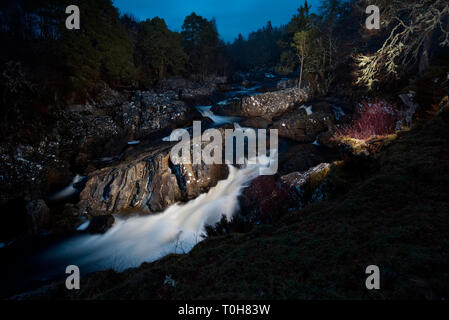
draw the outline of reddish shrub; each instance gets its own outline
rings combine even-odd
[[[340,137],[347,136],[358,139],[366,139],[373,136],[388,134],[394,132],[397,118],[397,112],[393,106],[387,102],[377,100],[373,103],[363,102],[359,107],[355,120],[349,125],[341,129],[337,130],[336,135]]]

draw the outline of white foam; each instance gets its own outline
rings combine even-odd
[[[206,117],[212,120],[215,124],[220,125],[228,123],[233,123],[240,120],[239,118],[230,116],[221,116],[214,114],[211,110],[212,106],[197,106],[196,109],[200,112],[203,117]]]

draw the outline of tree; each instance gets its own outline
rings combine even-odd
[[[298,8],[298,13],[294,15],[291,20],[286,27],[283,38],[278,42],[279,45],[283,50],[280,57],[280,64],[277,68],[277,72],[284,74],[289,74],[294,72],[298,69],[299,65],[299,61],[297,59],[297,55],[294,49],[296,45],[294,41],[295,34],[302,31],[307,31],[311,28],[310,21],[310,7],[307,2],[307,0],[305,0],[304,4]]]
[[[296,33],[295,33],[292,46],[296,49],[297,55],[299,59],[300,69],[300,74],[299,78],[298,87],[301,88],[303,76],[304,67],[306,59],[308,59],[311,50],[310,47],[310,40],[309,31],[301,31]]]
[[[81,0],[77,2],[82,14],[82,25],[80,30],[67,30],[65,26],[67,0],[38,0],[34,1],[24,0],[6,0],[0,6],[0,38],[5,48],[0,54],[0,58],[3,62],[11,60],[20,62],[34,78],[33,80],[39,88],[38,93],[44,104],[56,101],[62,102],[67,101],[68,96],[82,100],[99,81],[104,81],[114,87],[133,85],[136,75],[133,60],[133,46],[123,27],[120,22],[118,11],[112,4],[111,0],[99,0],[95,1]]]
[[[228,48],[234,65],[236,66],[238,70],[248,70],[259,67],[267,69],[268,68],[275,67],[278,63],[280,58],[281,50],[278,43],[283,34],[284,27],[273,27],[270,20],[266,25],[256,31],[250,33],[247,40],[240,34]]]
[[[183,74],[187,58],[182,46],[182,40],[180,34],[169,30],[164,20],[155,16],[152,20],[148,19],[141,23],[141,28],[136,53],[136,63],[139,69],[139,77],[141,82],[146,86],[150,86],[156,81],[164,78],[168,76],[173,76]]]
[[[133,61],[133,46],[124,29],[120,22],[118,11],[112,4],[111,0],[102,0],[94,1],[80,0],[77,3],[83,13],[82,20],[82,29],[73,31],[62,28],[62,35],[55,49],[59,55],[63,65],[74,78],[79,85],[83,87],[92,85],[99,80],[103,80],[115,87],[132,83],[135,80],[136,72]]]
[[[356,62],[355,83],[371,89],[380,82],[399,78],[409,68],[417,67],[421,73],[428,68],[433,47],[449,47],[449,7],[446,0],[413,0],[406,2],[396,0],[388,2],[388,10],[385,14],[384,27],[389,27],[391,31],[381,47],[373,54],[359,54],[354,57]],[[378,0],[381,4],[383,0]]]
[[[194,13],[193,13],[185,18],[181,33],[185,50],[189,58],[188,66],[190,72],[200,74],[203,79],[206,75],[214,73],[218,66],[218,61],[219,49],[218,51],[219,41],[215,20],[210,21]]]

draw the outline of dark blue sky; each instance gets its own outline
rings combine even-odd
[[[249,32],[257,30],[271,20],[273,25],[276,26],[287,23],[300,5],[303,4],[303,0],[189,0],[113,0],[114,5],[119,8],[121,13],[131,13],[140,20],[157,16],[164,18],[169,28],[175,31],[180,31],[185,17],[193,12],[209,19],[215,17],[220,35],[225,41],[232,41],[240,32],[246,37]],[[316,11],[321,0],[307,0],[312,6],[312,11]]]

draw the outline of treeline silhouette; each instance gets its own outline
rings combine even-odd
[[[99,82],[104,82],[113,88],[150,88],[160,79],[176,76],[186,77],[191,75],[201,78],[226,72],[225,45],[219,38],[215,21],[206,19],[193,13],[186,18],[180,33],[169,30],[163,18],[156,17],[139,22],[130,15],[121,16],[110,0],[84,0],[76,1],[81,13],[81,28],[77,30],[68,30],[65,26],[67,15],[64,10],[71,3],[63,0],[7,0],[0,3],[0,39],[3,48],[0,53],[1,74],[3,78],[1,84],[3,102],[18,103],[30,95],[45,104],[66,101],[82,100],[94,92]]]

